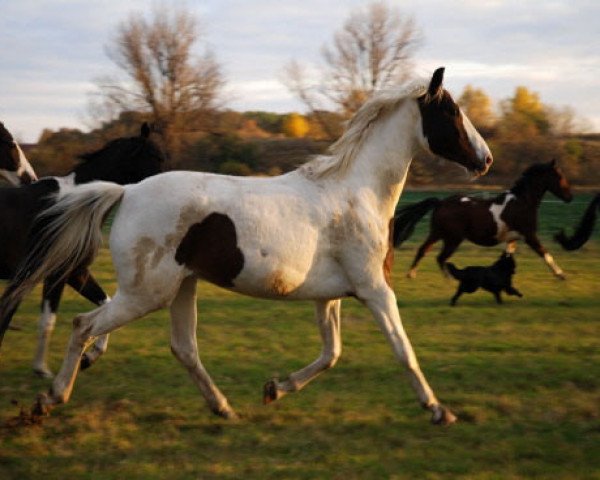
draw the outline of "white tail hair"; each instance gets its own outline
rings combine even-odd
[[[98,181],[76,186],[59,195],[54,203],[38,216],[32,228],[28,241],[29,253],[22,263],[6,291],[1,305],[2,309],[21,298],[38,283],[50,275],[56,276],[58,282],[65,279],[75,269],[83,264],[87,266],[95,257],[102,242],[102,226],[109,211],[123,196],[126,187],[114,183]]]

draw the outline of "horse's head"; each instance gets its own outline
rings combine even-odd
[[[427,93],[418,98],[418,103],[421,115],[422,133],[421,138],[423,147],[434,154],[461,165],[478,176],[483,175],[487,172],[493,161],[491,153],[486,143],[465,114],[454,101],[449,93],[442,86],[444,71],[443,66],[435,71],[430,82]]]
[[[141,132],[139,136],[120,138],[108,142],[104,147],[97,151],[81,155],[82,163],[75,168],[76,182],[79,183],[94,180],[103,180],[121,184],[137,183],[147,177],[160,173],[163,169],[165,157],[160,148],[149,138],[150,130],[148,124],[144,123],[141,128]]]
[[[566,177],[558,165],[556,159],[553,159],[548,165],[545,173],[548,191],[549,191],[562,200],[568,203],[572,201],[573,197],[570,185]]]
[[[8,182],[15,186],[23,184],[27,184],[37,180],[37,176],[23,152],[18,144],[4,125],[0,121],[0,176],[4,177]]]

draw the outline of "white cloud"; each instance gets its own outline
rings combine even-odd
[[[544,102],[559,105],[571,105],[579,113],[591,119],[600,131],[600,105],[595,92],[600,91],[600,54],[597,48],[599,38],[597,20],[600,16],[600,2],[593,0],[456,0],[405,0],[398,5],[404,12],[414,15],[424,34],[424,42],[417,54],[418,69],[428,74],[439,65],[447,66],[447,85],[457,93],[468,83],[481,87],[498,100],[512,95],[515,85],[525,85],[540,93]],[[0,44],[4,45],[0,83],[0,114],[9,128],[21,130],[26,139],[34,141],[43,127],[78,126],[94,78],[115,71],[103,49],[116,26],[133,10],[151,12],[156,0],[87,0],[21,0],[17,2],[3,1],[0,19]],[[321,46],[330,40],[352,9],[366,5],[367,0],[340,0],[336,2],[284,0],[207,0],[186,5],[201,16],[207,39],[227,73],[231,108],[285,111],[303,109],[278,80],[284,66],[292,57],[310,66],[319,61]]]

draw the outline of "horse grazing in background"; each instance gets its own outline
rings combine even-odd
[[[591,201],[586,209],[582,218],[576,227],[572,237],[568,237],[563,229],[555,235],[554,238],[564,249],[570,251],[579,249],[588,241],[592,234],[596,219],[598,207],[600,209],[600,193],[598,193]]]
[[[454,195],[442,200],[432,197],[411,205],[398,209],[394,219],[394,246],[398,246],[409,238],[419,220],[432,210],[429,235],[418,250],[407,276],[411,278],[415,278],[418,263],[437,241],[443,240],[443,247],[437,258],[440,268],[445,271],[445,264],[448,259],[465,239],[482,246],[494,246],[502,242],[507,242],[506,252],[514,252],[516,240],[522,238],[539,255],[558,278],[564,279],[565,275],[541,243],[537,235],[538,219],[538,210],[543,196],[547,190],[566,202],[571,202],[572,196],[569,183],[555,161],[547,163],[535,164],[526,169],[509,191],[500,194],[492,199],[483,199],[471,196]]]
[[[11,134],[6,128],[2,122],[0,122],[0,175],[12,185],[17,186],[30,183],[37,180],[37,176],[22,150]]]
[[[97,151],[80,156],[81,162],[66,177],[47,177],[27,186],[0,188],[0,231],[3,241],[0,251],[0,278],[9,280],[13,278],[20,262],[24,259],[28,252],[26,245],[28,232],[34,220],[39,213],[53,204],[52,197],[68,191],[77,185],[95,180],[104,180],[123,184],[134,183],[162,171],[163,156],[158,147],[148,138],[150,131],[148,125],[143,124],[140,136],[113,140]],[[92,259],[81,263],[66,276],[59,272],[46,276],[44,280],[42,308],[39,330],[39,339],[33,364],[34,372],[41,376],[50,377],[51,373],[47,366],[46,357],[48,343],[55,323],[57,310],[65,283],[69,285],[90,301],[99,305],[109,299],[87,269]],[[106,348],[107,337],[102,337],[83,359],[83,367],[91,365]],[[10,311],[6,312],[0,327],[0,345],[11,318],[18,306],[17,302]]]
[[[389,276],[394,255],[391,240],[394,213],[413,155],[422,148],[459,164],[481,176],[493,162],[487,145],[442,85],[443,69],[439,68],[429,82],[414,82],[395,92],[374,96],[356,113],[342,137],[331,148],[331,155],[317,156],[293,172],[270,178],[235,177],[193,172],[168,172],[125,187],[99,181],[59,193],[53,206],[40,221],[41,235],[29,237],[33,248],[0,302],[0,315],[7,311],[47,272],[67,274],[84,259],[94,258],[101,238],[101,228],[106,212],[120,200],[110,234],[110,247],[119,285],[113,300],[90,312],[77,316],[63,365],[47,395],[39,396],[33,413],[41,414],[70,398],[82,352],[96,338],[160,308],[170,307],[172,352],[188,371],[213,412],[228,419],[237,416],[199,360],[196,336],[196,285],[198,277],[233,291],[256,297],[285,300],[314,300],[323,346],[321,355],[312,363],[282,380],[273,379],[265,385],[263,399],[266,404],[301,389],[313,378],[336,363],[341,351],[340,324],[340,298],[354,296],[368,307],[403,364],[421,404],[432,412],[433,423],[452,423],[456,417],[440,404],[422,373],[401,320]]]

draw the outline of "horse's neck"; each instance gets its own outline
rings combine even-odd
[[[383,218],[388,218],[392,216],[404,186],[411,161],[416,149],[417,142],[415,137],[417,114],[416,102],[413,109],[413,102],[405,101],[404,105],[385,119],[380,120],[380,124],[374,126],[373,130],[363,144],[347,174],[346,181],[352,191],[368,190],[377,204]]]
[[[536,184],[531,182],[527,187],[516,193],[517,197],[523,201],[533,206],[534,208],[538,208],[544,195],[547,190],[546,186]]]
[[[98,180],[108,180],[105,175],[93,173],[94,169],[84,162],[78,165],[71,171],[70,176],[72,176],[73,182],[75,184],[80,184]]]

